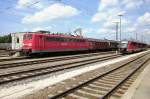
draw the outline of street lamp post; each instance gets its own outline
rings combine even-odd
[[[120,17],[120,42],[121,40],[121,17],[124,15],[122,14],[117,15]]]
[[[116,36],[115,34],[116,38],[116,41],[118,41],[118,29],[119,21],[118,22],[117,20],[112,22],[115,23],[116,27]]]
[[[136,41],[138,41],[137,35],[137,31],[136,34]]]
[[[120,17],[120,46],[121,48],[121,39],[122,41],[121,36],[121,17],[124,15],[122,14],[117,15]],[[119,49],[120,52],[120,48]]]
[[[119,22],[116,21],[115,24],[116,22],[116,41],[118,41],[118,26]]]
[[[114,21],[114,22],[116,25],[116,40],[118,43],[118,26],[119,22],[118,21]],[[118,50],[116,50],[116,53],[118,53]],[[117,46],[117,48],[118,48],[118,47]]]

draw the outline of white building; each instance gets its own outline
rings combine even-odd
[[[11,34],[12,40],[12,50],[20,50],[22,48],[23,44],[23,36],[25,33],[20,32],[18,33],[13,33]]]

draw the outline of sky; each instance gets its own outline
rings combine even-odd
[[[58,32],[65,33],[72,32],[76,29],[78,28],[82,28],[83,36],[86,37],[102,39],[108,39],[115,40],[116,34],[116,22],[120,22],[120,17],[117,15],[123,15],[121,18],[121,32],[121,38],[124,39],[136,39],[136,34],[137,36],[137,40],[139,41],[150,42],[150,0],[0,0],[0,14],[1,12],[0,19],[0,35],[6,35],[10,33],[19,32],[34,31],[41,30],[45,30],[53,32]]]

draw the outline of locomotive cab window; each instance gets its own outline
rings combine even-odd
[[[23,39],[26,40],[31,40],[32,39],[32,35],[31,34],[28,34],[24,35]]]

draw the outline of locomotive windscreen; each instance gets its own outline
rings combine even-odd
[[[32,34],[25,34],[23,38],[23,40],[31,40],[32,38]]]

